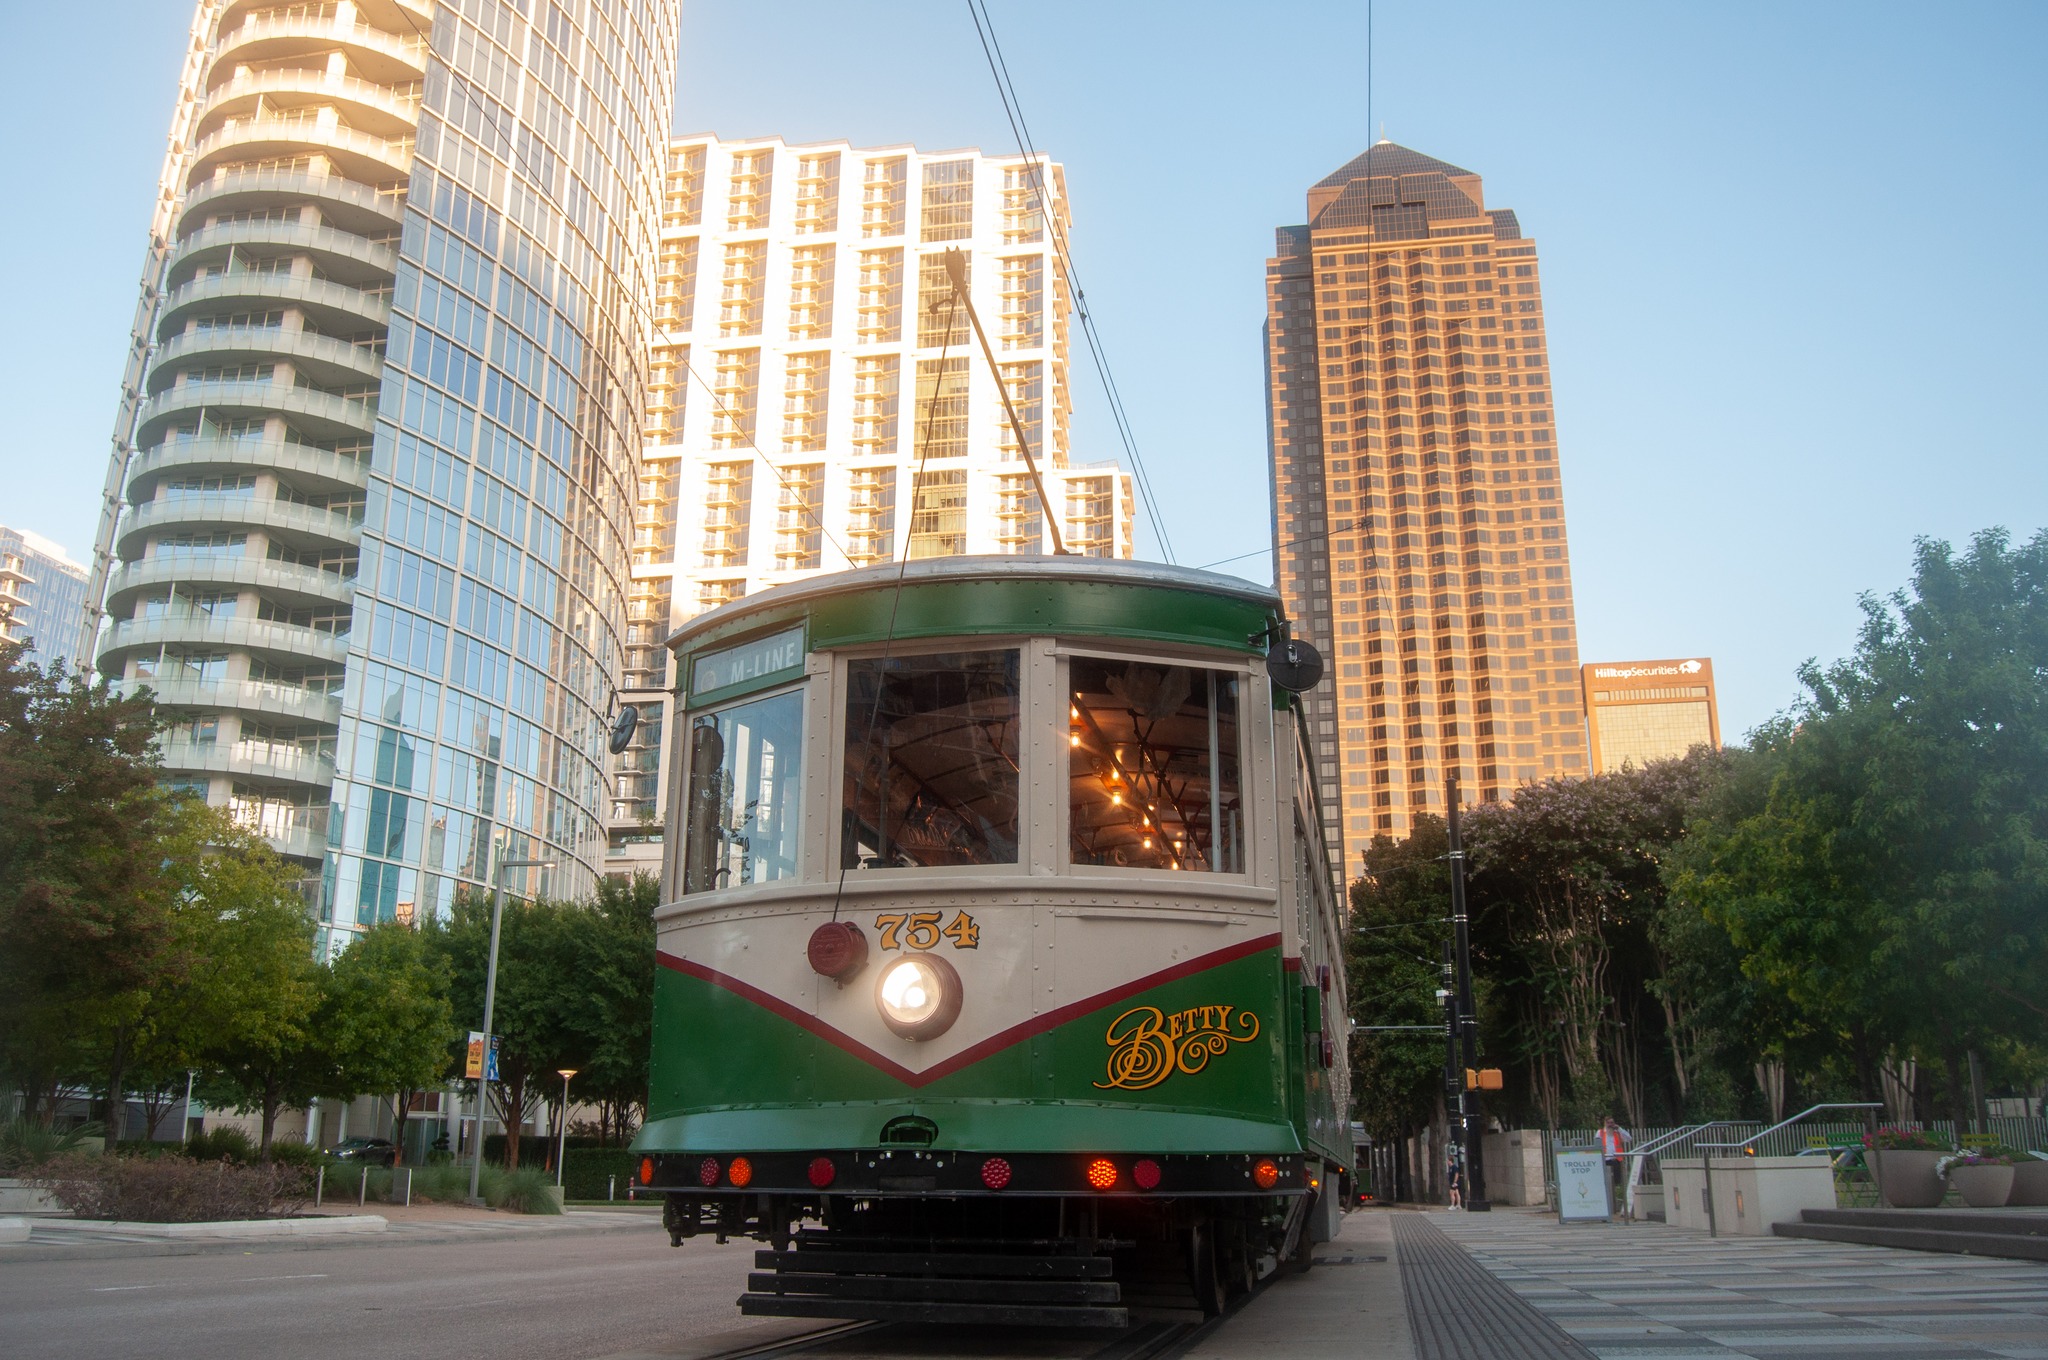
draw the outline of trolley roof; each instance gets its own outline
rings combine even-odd
[[[896,562],[806,578],[737,599],[688,621],[670,636],[667,646],[681,653],[698,640],[744,630],[750,617],[771,611],[780,613],[835,597],[894,591],[899,581],[905,589],[983,581],[1061,585],[1125,586],[1204,594],[1254,607],[1262,613],[1278,617],[1283,612],[1280,598],[1274,589],[1236,576],[1156,563],[1067,555],[984,555],[940,557]]]

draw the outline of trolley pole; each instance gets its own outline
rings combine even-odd
[[[1461,804],[1455,771],[1447,774],[1448,826],[1451,890],[1457,969],[1456,998],[1463,1069],[1476,1069],[1476,1016],[1471,975],[1469,929],[1461,823]],[[1466,1149],[1465,1208],[1470,1211],[1489,1211],[1483,1164],[1484,1117],[1480,1093],[1475,1089],[1464,1089],[1461,1081],[1460,1105]]]

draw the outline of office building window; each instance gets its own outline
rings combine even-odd
[[[894,466],[854,469],[850,474],[848,538],[848,556],[854,565],[861,566],[893,558],[897,472]]]
[[[921,558],[963,554],[966,550],[967,496],[967,471],[961,469],[921,472],[915,476],[907,558]]]
[[[718,351],[714,378],[713,445],[719,448],[753,445],[755,437],[758,398],[760,350],[756,349]]]
[[[783,445],[785,452],[821,452],[825,448],[829,390],[830,352],[807,352],[787,356],[784,394]]]
[[[905,231],[907,161],[903,156],[867,161],[864,165],[862,234],[864,238],[900,235]]]
[[[829,339],[831,335],[835,257],[835,249],[828,245],[796,247],[792,252],[788,331],[790,340],[813,341]]]
[[[1044,306],[1044,259],[1042,255],[1003,258],[1000,285],[1001,325],[1001,349],[1008,350],[1043,346]]]
[[[822,564],[822,528],[824,469],[819,463],[782,468],[778,472],[779,485],[776,557],[777,570],[817,570]]]
[[[901,248],[862,251],[860,258],[857,339],[860,344],[893,343],[902,340],[903,274],[903,252]]]
[[[727,226],[729,230],[746,231],[764,229],[768,222],[772,189],[773,153],[768,149],[733,153],[729,183]]]
[[[930,253],[920,257],[918,296],[918,344],[919,348],[959,347],[967,344],[970,336],[970,323],[964,302],[956,303],[949,273],[943,253]],[[971,287],[971,258],[967,278]]]
[[[912,435],[915,456],[921,460],[966,456],[968,449],[969,421],[969,362],[966,357],[918,361],[915,425]]]
[[[966,239],[972,234],[972,208],[974,163],[971,159],[928,164],[923,167],[923,190],[921,228],[921,240],[927,243]]]
[[[766,247],[763,241],[730,243],[726,246],[722,278],[720,325],[720,337],[756,336],[761,335]]]
[[[857,456],[894,457],[898,448],[900,360],[896,355],[861,357],[856,360],[853,419],[853,442]]]
[[[831,232],[837,230],[840,166],[839,153],[802,156],[799,161],[795,223],[796,235],[806,235]]]

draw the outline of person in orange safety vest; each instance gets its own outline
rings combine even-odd
[[[1606,1117],[1597,1135],[1608,1173],[1612,1195],[1610,1202],[1617,1209],[1622,1202],[1626,1163],[1625,1151],[1633,1140],[1630,1132],[1618,1124],[1612,1115]]]

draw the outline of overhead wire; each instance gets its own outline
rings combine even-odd
[[[983,0],[968,0],[968,6],[1020,154],[1030,169],[1030,181],[1073,296],[1073,303],[1095,368],[1104,390],[1118,435],[1131,464],[1149,520],[1168,563],[1175,562],[1175,554],[1119,390],[1110,371],[1105,348],[1088,306],[1062,223],[1051,202],[1042,154],[1036,149]]]

